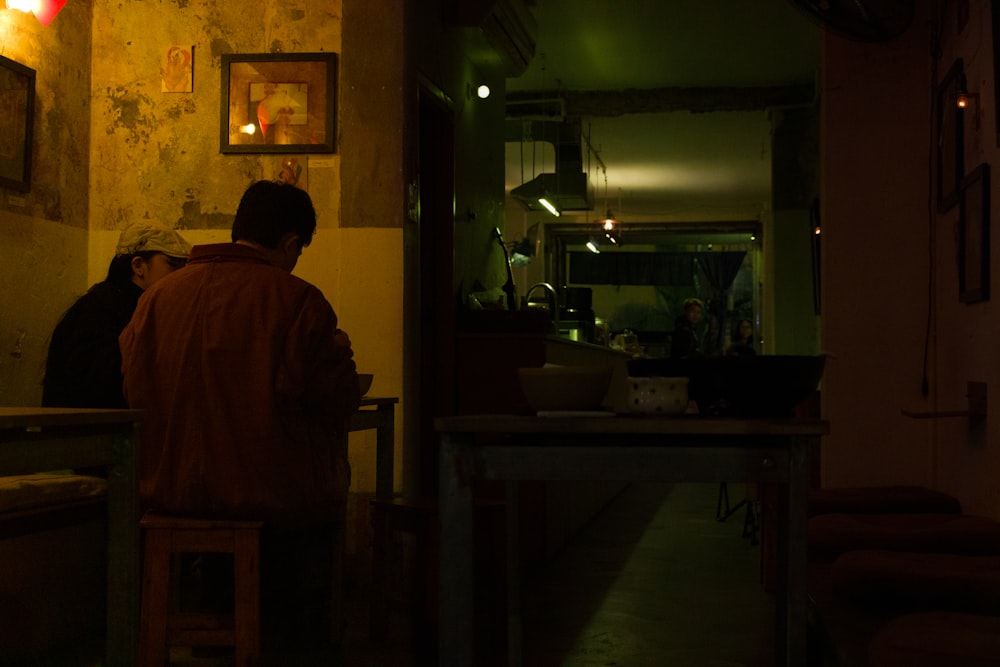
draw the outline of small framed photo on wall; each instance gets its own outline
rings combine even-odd
[[[988,163],[982,163],[962,181],[960,200],[958,246],[959,280],[959,296],[961,302],[970,303],[988,300],[990,283],[990,168]]]

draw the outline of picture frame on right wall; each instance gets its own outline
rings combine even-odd
[[[959,296],[961,303],[973,303],[988,300],[990,292],[990,165],[983,162],[968,174],[961,184],[959,210],[958,258]]]
[[[996,2],[991,2],[992,22],[992,35],[996,37],[993,40],[994,90],[994,108],[1000,108],[997,106],[1000,102],[1000,83],[1000,39],[996,38],[1000,36],[1000,3]],[[1000,114],[995,114],[996,118],[996,144],[1000,148]]]
[[[963,59],[957,59],[953,64],[937,88],[935,100],[937,123],[937,212],[944,213],[958,203],[960,186],[964,175],[964,114],[957,104],[959,93],[964,91],[966,84]]]

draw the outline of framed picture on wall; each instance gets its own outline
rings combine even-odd
[[[36,71],[0,55],[0,186],[27,193],[30,189],[31,162]]]
[[[223,54],[222,61],[220,136],[220,152],[225,153],[335,153],[336,87],[337,54],[320,52],[316,53],[244,54]]]
[[[1000,108],[1000,82],[1000,37],[1000,7],[1000,3],[991,1],[993,46],[994,82],[994,109]],[[996,118],[996,144],[1000,148],[1000,114],[995,114]]]
[[[961,302],[968,303],[983,301],[989,299],[990,268],[989,264],[990,242],[989,230],[990,224],[990,166],[983,162],[964,179],[961,188],[959,219],[958,257],[959,269],[959,296]]]
[[[945,212],[958,203],[960,186],[964,175],[964,115],[957,103],[959,93],[965,90],[965,80],[963,59],[957,59],[943,79],[938,87],[935,101],[937,113],[937,191],[938,212]]]

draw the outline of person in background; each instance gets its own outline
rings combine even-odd
[[[671,340],[671,358],[680,358],[697,356],[701,353],[699,336],[695,326],[701,319],[703,310],[702,301],[696,298],[688,298],[683,302],[682,313],[676,320]]]
[[[752,321],[748,319],[741,319],[738,323],[734,334],[732,342],[726,353],[729,356],[750,356],[756,354],[753,337],[754,329]]]
[[[186,269],[155,284],[140,300],[132,320],[121,335],[125,391],[130,407],[148,410],[141,430],[140,493],[143,509],[205,517],[263,520],[261,540],[262,648],[273,655],[304,648],[320,649],[330,641],[329,608],[334,524],[342,521],[349,482],[345,421],[360,405],[360,388],[350,338],[339,327],[336,313],[318,288],[292,274],[303,248],[309,245],[316,230],[316,215],[309,193],[286,183],[259,180],[245,190],[232,225],[232,243],[194,246]]]
[[[191,246],[177,231],[152,223],[144,222],[128,226],[121,233],[105,279],[94,285],[67,310],[53,331],[48,350],[43,385],[42,405],[46,407],[127,408],[123,393],[119,336],[131,318],[141,294],[157,281],[185,264]]]

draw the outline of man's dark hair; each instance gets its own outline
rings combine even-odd
[[[316,228],[316,216],[314,207],[307,192],[292,185],[279,182],[262,180],[251,184],[241,198],[232,227],[232,238],[234,242],[240,240],[251,241],[272,249],[277,247],[282,237],[291,232],[298,236],[303,247],[309,245]]]

